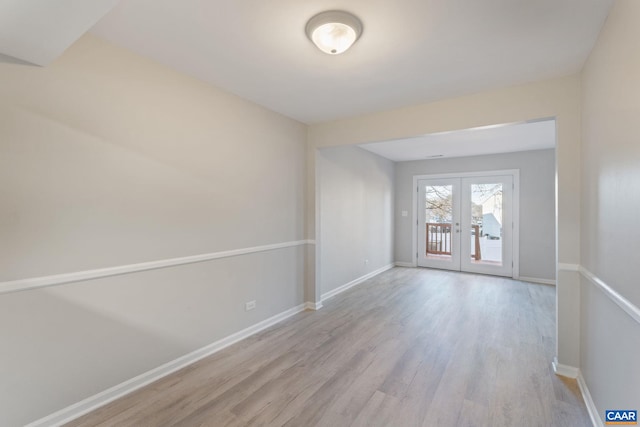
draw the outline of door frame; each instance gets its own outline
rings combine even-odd
[[[520,188],[519,169],[509,169],[505,170],[496,170],[469,172],[450,173],[415,175],[413,176],[412,203],[412,261],[413,267],[417,267],[418,253],[418,241],[417,237],[418,229],[418,180],[425,179],[461,178],[509,175],[513,177],[513,192],[512,221],[514,225],[512,239],[512,253],[513,261],[512,278],[519,279],[519,230],[520,226],[519,215]]]

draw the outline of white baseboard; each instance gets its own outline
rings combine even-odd
[[[529,282],[550,285],[556,286],[556,280],[552,279],[545,279],[532,277],[520,276],[517,280]]]
[[[292,308],[215,342],[144,373],[72,405],[62,409],[50,415],[30,423],[26,427],[56,427],[67,423],[153,382],[196,362],[225,348],[307,309],[307,303]]]
[[[395,262],[395,266],[400,267],[407,267],[411,268],[416,267],[412,262]]]
[[[604,427],[604,426],[600,417],[597,409],[584,379],[580,371],[577,378],[578,385],[582,394],[588,412],[591,420],[594,427]]]
[[[604,427],[601,419],[598,414],[598,411],[592,398],[583,376],[578,368],[558,363],[557,357],[554,357],[552,364],[555,374],[573,379],[576,379],[592,423],[594,427]]]
[[[321,300],[324,301],[337,295],[377,275],[394,267],[394,264],[389,264],[379,269],[362,276],[346,284],[332,290],[326,293],[321,295]]]
[[[558,361],[557,357],[554,357],[552,364],[555,374],[573,379],[576,379],[580,373],[578,368],[566,365],[560,364]]]
[[[306,302],[304,306],[305,310],[312,310],[316,311],[321,309],[323,306],[321,302]]]

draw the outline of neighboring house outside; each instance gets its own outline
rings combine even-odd
[[[482,221],[483,221],[482,226],[482,236],[486,236],[490,238],[498,238],[501,236],[502,226],[500,222],[493,213],[487,213],[483,214]]]
[[[502,187],[497,185],[489,187],[483,185],[473,189],[472,198],[473,196],[473,223],[481,226],[480,236],[501,237],[503,212],[502,198]]]

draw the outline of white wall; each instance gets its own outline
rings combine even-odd
[[[318,201],[319,205],[320,237],[318,242],[320,253],[320,272],[321,294],[325,294],[360,277],[393,263],[393,220],[394,162],[357,147],[337,147],[318,150],[317,164],[319,187]]]
[[[401,162],[396,164],[395,247],[396,262],[412,263],[412,216],[403,217],[399,214],[404,210],[411,212],[414,193],[413,176],[418,175],[514,169],[520,169],[520,275],[525,277],[555,280],[555,154],[553,149],[523,152],[467,157]]]
[[[638,280],[640,273],[640,139],[640,56],[637,45],[640,38],[640,2],[629,0],[617,0],[583,71],[582,131],[583,135],[582,156],[583,185],[582,198],[582,249],[581,264],[629,302],[640,314],[640,288]],[[626,313],[589,280],[582,278],[581,356],[580,367],[600,415],[607,409],[640,409],[640,324]]]
[[[305,239],[305,195],[306,129],[304,125],[87,35],[53,64],[44,68],[0,62],[0,282]],[[0,426],[24,424],[304,302],[304,273],[307,248],[303,245],[273,251],[0,296]],[[256,310],[244,312],[244,301],[257,300]]]

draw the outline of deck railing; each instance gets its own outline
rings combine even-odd
[[[426,242],[427,240],[426,251],[427,255],[431,254],[440,255],[451,255],[451,223],[426,223]]]
[[[426,223],[426,255],[432,254],[435,255],[451,255],[451,237],[452,223]],[[479,225],[472,225],[474,240],[474,252],[470,256],[476,260],[481,260],[480,237]]]

